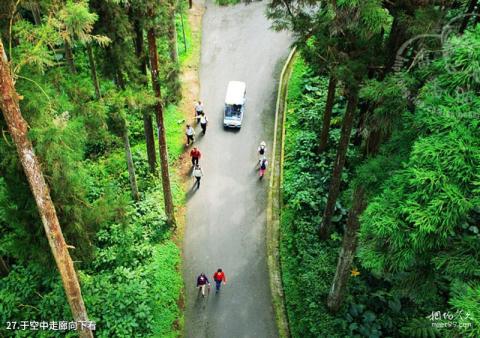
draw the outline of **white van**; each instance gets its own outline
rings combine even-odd
[[[224,117],[224,127],[240,128],[242,123],[244,113],[246,97],[246,83],[239,81],[230,81],[228,84],[226,96],[225,100]]]

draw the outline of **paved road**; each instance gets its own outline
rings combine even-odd
[[[200,162],[205,174],[199,190],[190,189],[187,194],[187,222],[184,246],[184,275],[186,286],[186,337],[199,338],[205,337],[212,338],[251,337],[267,338],[278,336],[273,313],[266,260],[265,234],[267,181],[259,181],[255,167],[257,158],[256,149],[261,140],[267,141],[268,149],[272,147],[275,97],[279,74],[289,49],[290,39],[286,33],[277,33],[270,30],[270,24],[264,16],[266,2],[257,2],[227,7],[218,7],[208,0],[206,12],[203,21],[202,51],[200,72],[201,96],[209,121],[206,135],[202,137],[198,127],[196,144],[204,154]],[[240,131],[223,130],[223,105],[227,83],[231,80],[245,81],[247,85],[247,104],[243,126]],[[196,276],[203,271],[210,277],[218,267],[223,267],[229,281],[218,296],[213,292],[204,299],[197,297],[195,286]]]

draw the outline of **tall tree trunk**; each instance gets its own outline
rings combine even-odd
[[[144,45],[143,29],[142,28],[140,22],[137,17],[138,13],[133,13],[135,17],[133,18],[135,35],[135,45],[136,55],[139,61],[139,69],[141,74],[140,79],[140,83],[146,87],[148,86],[147,77],[146,79],[147,69],[147,59],[145,54]],[[154,134],[152,117],[150,112],[144,112],[143,117],[145,140],[146,140],[147,156],[150,172],[155,173],[156,169],[156,155]]]
[[[176,0],[168,0],[168,14],[167,34],[169,50],[170,58],[172,62],[172,67],[167,76],[168,87],[172,94],[167,98],[172,102],[177,102],[181,95],[181,90],[179,78],[179,61],[178,52],[177,35],[175,14],[176,10]]]
[[[33,1],[29,3],[29,4],[34,20],[34,21],[36,25],[40,25],[41,23],[41,17],[40,8],[38,3],[34,1]]]
[[[101,94],[99,84],[97,73],[96,65],[94,57],[92,48],[90,43],[87,43],[86,46],[89,62],[92,80],[94,86],[97,100],[101,98]]]
[[[141,82],[146,85],[147,83],[146,74],[147,76],[147,59],[144,48],[144,41],[143,30],[140,21],[137,16],[141,14],[135,12],[132,14],[136,17],[132,18],[133,22],[134,29],[135,35],[135,49],[137,58],[139,61],[139,68],[141,75],[144,75],[145,77],[142,76]]]
[[[6,276],[8,275],[10,270],[8,265],[5,261],[1,255],[0,257],[0,277]]]
[[[343,119],[340,139],[337,152],[336,158],[330,183],[329,192],[327,202],[323,216],[323,220],[319,230],[320,238],[327,239],[329,235],[333,216],[341,182],[341,174],[344,166],[352,128],[355,113],[358,100],[358,88],[357,88],[347,90],[347,99],[348,101],[345,115]]]
[[[400,11],[395,11],[394,17],[391,30],[389,36],[388,40],[386,44],[386,53],[385,51],[386,59],[386,63],[384,71],[382,75],[384,77],[393,70],[397,57],[397,53],[402,45],[407,39],[408,34],[407,31],[407,27],[405,27],[401,21],[401,16],[397,13]]]
[[[126,88],[125,82],[122,71],[119,69],[117,69],[116,74],[116,81],[117,85],[120,89],[125,90]]]
[[[135,201],[139,201],[139,195],[136,177],[134,164],[133,162],[130,144],[128,134],[128,129],[125,127],[123,130],[123,134],[122,136],[124,144],[125,152],[130,183],[132,196]]]
[[[170,57],[174,65],[178,66],[179,62],[178,53],[177,32],[176,27],[176,20],[175,16],[176,10],[176,0],[169,0],[168,9],[168,21],[169,19],[168,28],[168,41],[169,47]]]
[[[170,185],[169,170],[168,155],[163,114],[163,107],[161,99],[161,91],[158,73],[158,55],[154,28],[153,27],[148,30],[149,59],[150,57],[151,68],[152,84],[157,101],[156,106],[156,116],[158,128],[158,137],[160,161],[165,209],[167,217],[167,221],[170,226],[175,227],[176,225],[172,194]],[[150,17],[154,16],[150,12]]]
[[[326,150],[327,146],[329,133],[331,116],[334,103],[337,80],[333,75],[330,75],[328,87],[327,99],[326,101],[325,110],[323,116],[323,121],[321,133],[320,138],[319,151],[320,153]]]
[[[355,256],[358,240],[358,231],[360,226],[359,217],[366,207],[365,195],[363,186],[355,189],[354,196],[353,205],[349,213],[342,245],[333,282],[328,296],[327,303],[329,310],[334,313],[340,309],[344,298],[349,277],[351,273],[352,262]]]
[[[462,34],[463,34],[468,25],[468,23],[470,20],[474,11],[478,1],[476,0],[470,0],[469,3],[469,4],[464,17],[463,18],[461,25],[459,29],[459,33]]]
[[[64,46],[66,61],[71,73],[75,74],[77,73],[73,57],[73,52],[70,43],[65,40],[64,41]]]
[[[146,142],[147,153],[147,157],[149,165],[150,172],[155,174],[156,168],[156,155],[155,144],[153,124],[152,117],[150,112],[144,112],[143,115],[144,131]]]
[[[57,216],[51,197],[50,192],[42,172],[40,163],[35,154],[32,143],[28,138],[28,126],[21,113],[18,103],[18,95],[15,90],[3,44],[0,39],[0,106],[10,133],[14,141],[26,176],[28,181],[40,215],[48,241],[61,276],[66,295],[75,321],[87,321],[88,319],[78,280]],[[93,337],[90,329],[79,325],[79,331],[80,337]]]

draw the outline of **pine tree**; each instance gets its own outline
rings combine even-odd
[[[339,310],[345,297],[347,283],[350,275],[351,268],[356,252],[358,240],[358,231],[360,227],[359,217],[366,207],[366,202],[364,188],[360,186],[355,189],[353,196],[353,204],[350,210],[343,239],[342,246],[339,256],[334,279],[328,296],[327,303],[329,310],[335,313]]]
[[[140,74],[138,81],[143,87],[148,87],[147,72],[148,72],[147,65],[147,57],[144,45],[144,36],[143,21],[141,21],[142,11],[142,3],[137,3],[138,8],[135,7],[130,10],[130,19],[133,23],[135,34],[135,50],[138,61],[138,65]],[[144,131],[146,143],[148,163],[149,163],[150,172],[155,173],[156,169],[156,155],[153,123],[150,110],[145,110],[143,114]]]
[[[334,164],[333,172],[331,177],[327,201],[323,215],[323,220],[319,230],[320,238],[327,239],[330,233],[333,214],[334,214],[335,206],[340,190],[341,176],[345,163],[347,150],[349,145],[352,127],[358,100],[358,87],[350,89],[346,94],[347,98],[347,105],[345,115],[342,122],[341,135]]]
[[[18,95],[15,90],[13,80],[2,41],[0,39],[0,77],[1,107],[11,135],[14,141],[23,167],[38,208],[50,246],[63,282],[65,292],[75,321],[87,321],[88,319],[77,276],[65,241],[62,232],[50,194],[49,189],[45,181],[39,161],[34,151],[32,143],[28,138],[28,126],[21,113],[18,103]],[[91,330],[80,326],[79,331],[80,337],[93,337]]]
[[[150,68],[154,93],[157,99],[156,107],[156,117],[158,128],[158,133],[159,151],[161,170],[164,201],[167,218],[167,222],[170,226],[175,227],[176,223],[174,212],[174,207],[170,182],[168,157],[168,153],[166,141],[165,129],[163,113],[163,108],[159,76],[158,54],[157,49],[155,28],[153,27],[154,23],[154,8],[149,7],[147,15],[150,21],[151,20],[147,35],[148,41],[150,65]]]
[[[330,75],[328,87],[327,100],[325,105],[325,109],[323,113],[322,128],[320,135],[319,152],[324,152],[327,148],[328,139],[329,133],[331,116],[335,98],[335,93],[337,84],[337,80],[334,75]]]

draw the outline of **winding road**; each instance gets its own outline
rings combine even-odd
[[[207,0],[203,23],[200,73],[201,97],[209,122],[206,135],[202,137],[198,126],[196,144],[202,152],[200,163],[204,172],[200,189],[190,189],[187,193],[187,221],[184,240],[184,275],[186,290],[185,336],[195,338],[265,337],[278,337],[273,311],[266,260],[265,234],[267,187],[268,181],[259,181],[256,166],[256,148],[261,141],[265,139],[269,151],[272,145],[276,90],[282,63],[288,55],[291,39],[287,33],[278,33],[270,30],[270,22],[264,17],[266,2],[256,2],[225,7],[220,7]],[[246,81],[247,89],[246,112],[241,130],[223,130],[223,107],[227,84],[231,80]],[[205,299],[199,297],[195,287],[196,277],[200,272],[205,272],[213,285],[212,274],[220,266],[226,273],[228,282],[217,296],[213,290]]]

